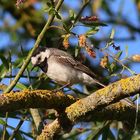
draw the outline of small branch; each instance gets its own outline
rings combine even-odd
[[[7,75],[3,78],[15,78],[17,76],[15,75],[10,75],[12,76]],[[21,78],[28,78],[28,76],[26,75],[21,75],[20,79]],[[31,79],[37,79],[39,77],[35,76],[30,76]]]
[[[80,10],[77,15],[74,21],[73,25],[78,21],[82,13],[87,5],[89,4],[90,0],[86,2],[85,2]]]
[[[20,119],[20,121],[17,126],[14,130],[12,136],[7,140],[13,140],[15,136],[24,122],[24,120],[27,118],[25,117],[24,117]]]
[[[0,84],[0,90],[2,91],[6,89],[7,87],[8,86],[4,84]]]
[[[30,133],[26,132],[23,131],[19,129],[19,132],[27,137],[31,138],[32,140],[33,138]],[[10,125],[9,125],[6,126],[13,131],[16,129],[12,126]]]
[[[52,140],[54,138],[55,134],[60,132],[61,128],[61,124],[59,122],[57,118],[56,120],[55,120],[51,123],[45,126],[43,130],[42,129],[42,133],[37,137],[37,140]]]
[[[86,1],[88,2],[84,2],[84,3],[80,10],[76,16],[70,28],[74,28],[73,27],[75,24],[79,19],[86,6],[89,4],[90,0]]]
[[[30,108],[30,112],[31,114],[35,125],[38,133],[40,133],[40,127],[42,123],[41,114],[40,116],[39,109],[34,109]]]
[[[138,27],[136,27],[129,23],[126,19],[118,20],[111,18],[110,20],[104,21],[106,23],[119,24],[123,26],[128,28],[130,30],[134,32],[136,32],[140,33],[140,28]]]

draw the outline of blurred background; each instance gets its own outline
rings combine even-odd
[[[65,0],[61,8],[59,13],[56,13],[56,17],[51,28],[46,32],[45,36],[41,42],[40,46],[55,47],[69,52],[77,59],[89,67],[102,79],[105,84],[108,84],[113,81],[140,73],[140,0],[91,0],[89,4],[84,7],[82,0],[74,1],[76,0]],[[51,10],[50,0],[25,0],[24,3],[18,4],[15,0],[10,1],[8,0],[0,0],[0,76],[1,84],[8,85],[15,76],[22,65],[32,47],[33,47],[39,33],[40,33],[48,18],[48,15],[55,11]],[[17,90],[21,90],[29,88],[34,89],[53,89],[59,86],[49,79],[37,68],[32,72],[30,63],[14,89]],[[32,129],[32,120],[28,111],[22,111],[20,112],[16,112],[10,113],[8,119],[6,120],[8,125],[7,133],[7,137],[11,134],[19,122],[20,117],[24,114],[28,116],[28,120],[24,122],[16,139],[32,139],[31,133]],[[86,123],[82,122],[75,125],[73,133],[68,136],[63,137],[62,139],[80,139],[78,140],[92,139],[98,129],[102,127],[102,123]],[[104,132],[108,133],[108,139],[139,139],[140,137],[139,129],[132,134],[136,135],[129,135],[125,133],[119,125],[119,122],[114,122],[114,126],[109,129],[105,129]],[[75,89],[77,89],[78,94],[76,94],[79,97],[83,97],[82,92],[86,89],[81,85],[76,85],[69,89],[65,89],[66,93],[75,94]],[[0,136],[2,136],[5,114],[1,114],[0,129]],[[103,132],[96,136],[96,139],[103,139],[104,135]],[[89,88],[90,91],[95,91],[98,87]],[[77,22],[75,18],[78,13],[79,15]],[[82,45],[83,39],[86,45]],[[57,0],[53,4],[57,3]],[[94,126],[94,132],[92,131]]]

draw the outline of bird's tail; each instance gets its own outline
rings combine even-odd
[[[96,79],[94,79],[95,83],[96,83],[101,86],[104,87],[105,87],[107,86],[103,84]]]

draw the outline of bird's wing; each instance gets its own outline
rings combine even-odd
[[[75,68],[75,69],[85,73],[92,77],[96,83],[102,86],[103,87],[104,87],[106,86],[102,84],[102,83],[97,80],[97,75],[93,73],[90,69],[78,61],[74,60],[72,56],[64,56],[60,55],[62,56],[58,55],[52,55],[56,58],[55,59],[57,62],[62,64],[68,66]]]
[[[68,66],[70,66],[74,68],[87,74],[93,77],[97,76],[87,67],[81,63],[75,60],[71,57],[65,56],[55,55],[56,58],[58,62],[60,62],[65,65]]]

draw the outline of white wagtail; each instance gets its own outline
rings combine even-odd
[[[39,66],[42,70],[49,78],[53,80],[59,84],[64,85],[71,85],[75,84],[80,83],[87,85],[93,85],[98,84],[104,87],[106,87],[96,79],[95,80],[96,75],[87,67],[81,63],[75,60],[74,59],[70,54],[64,51],[54,48],[41,48],[43,49],[38,49],[33,55],[31,59],[32,64],[35,66]]]
[[[106,87],[95,78],[96,76],[89,68],[77,61],[68,53],[64,51],[54,48],[48,48],[44,47],[46,48],[40,48],[35,52],[31,58],[31,61],[34,67],[37,66],[39,66],[46,75],[51,79],[55,81],[59,84],[64,85],[71,85],[75,84],[80,83],[87,85],[93,85],[98,84],[102,86],[102,87]],[[131,106],[135,106],[131,100],[125,98],[124,101]]]

